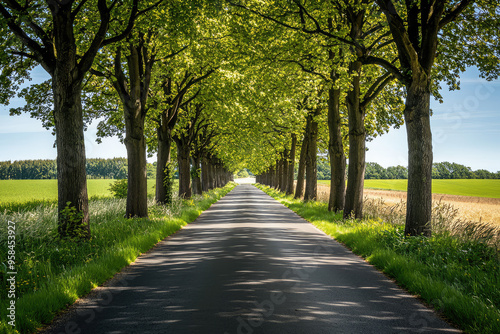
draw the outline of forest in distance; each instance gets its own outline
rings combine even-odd
[[[37,160],[0,161],[0,180],[33,179],[57,179],[57,166],[55,160],[47,159]],[[483,169],[473,171],[470,167],[456,163],[444,162],[433,163],[432,179],[500,179],[500,170],[496,173]],[[127,178],[127,158],[113,158],[109,159],[93,158],[86,161],[87,179],[123,179]],[[408,169],[404,166],[392,166],[385,168],[379,164],[374,162],[366,162],[365,179],[408,179]],[[317,163],[317,180],[331,180],[331,167],[328,160],[319,157]],[[156,162],[146,164],[148,179],[154,179],[156,171]],[[245,168],[234,174],[235,178],[252,176],[253,172]],[[295,180],[296,178],[298,166],[295,167]],[[178,179],[178,172],[174,175]]]
[[[46,159],[38,160],[0,161],[0,180],[33,179],[57,179],[57,167],[56,160]],[[114,158],[108,159],[96,158],[86,159],[86,166],[87,178],[92,179],[123,179],[127,178],[127,158]],[[147,178],[151,179],[155,178],[156,168],[156,163],[147,163]]]

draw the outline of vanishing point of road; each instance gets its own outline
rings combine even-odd
[[[443,333],[457,332],[416,299],[405,292],[363,260],[267,195],[251,185],[240,185],[200,216],[197,220],[163,241],[124,270],[104,286],[96,289],[88,296],[80,300],[53,324],[45,333],[177,333],[240,334],[263,333],[282,334],[349,333]]]

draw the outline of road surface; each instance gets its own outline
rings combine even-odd
[[[105,286],[94,290],[89,296],[79,301],[65,314],[55,321],[45,333],[215,333],[219,334],[282,333],[446,333],[457,332],[414,298],[406,293],[364,261],[282,205],[251,185],[245,184],[239,186],[205,212],[194,222],[165,240],[126,269]]]

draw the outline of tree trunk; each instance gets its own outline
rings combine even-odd
[[[158,142],[157,164],[156,179],[156,200],[157,204],[172,204],[172,190],[173,176],[169,172],[171,161],[171,144],[172,140],[169,129],[166,126],[157,128]]]
[[[214,189],[215,187],[215,167],[213,161],[213,159],[209,159],[208,167],[208,181],[209,189]]]
[[[292,134],[291,149],[289,155],[288,163],[287,170],[288,168],[287,181],[287,186],[286,193],[289,195],[293,194],[294,190],[294,173],[295,161],[296,143],[297,139],[296,134]]]
[[[275,186],[275,174],[276,176],[275,167],[273,166],[271,166],[269,170],[269,186],[274,188]]]
[[[352,79],[352,88],[347,95],[349,131],[349,155],[348,178],[343,217],[347,218],[353,217],[358,218],[363,218],[363,194],[365,163],[365,153],[366,149],[365,145],[366,137],[364,122],[365,113],[363,109],[360,105],[360,78],[361,62],[357,61],[350,64],[350,73],[357,74]]]
[[[214,165],[214,186],[215,188],[219,188],[221,183],[220,178],[220,174],[219,165],[220,164],[216,163]]]
[[[205,192],[209,190],[210,189],[209,182],[209,162],[207,157],[205,156],[202,157],[201,168],[201,175],[202,191]]]
[[[279,159],[277,160],[276,161],[276,189],[279,191],[281,191],[282,187],[282,179],[283,171],[281,161],[283,160]]]
[[[329,143],[328,149],[330,158],[331,172],[330,192],[328,210],[336,212],[343,211],[345,199],[345,179],[346,161],[341,132],[340,98],[340,89],[329,88],[328,115]]]
[[[147,178],[146,155],[146,145],[144,135],[144,117],[141,116],[140,103],[138,108],[131,108],[128,106],[124,106],[125,110],[126,135],[125,142],[127,151],[128,167],[128,184],[126,210],[126,218],[137,217],[148,217],[147,198]],[[133,103],[134,106],[138,105]]]
[[[111,79],[112,83],[122,102],[124,111],[125,129],[125,143],[127,151],[128,167],[128,185],[126,209],[126,217],[148,217],[147,198],[147,179],[146,156],[146,145],[144,135],[144,125],[147,108],[147,86],[149,88],[150,68],[144,68],[140,53],[144,50],[130,43],[127,57],[128,77],[123,73],[121,54],[121,48],[118,48],[115,54],[114,69],[116,80]]]
[[[176,140],[177,148],[178,167],[179,177],[179,197],[185,199],[190,199],[192,194],[191,187],[190,162],[190,150],[188,145],[184,145],[181,140]]]
[[[84,127],[81,97],[81,81],[84,77],[79,77],[79,71],[77,67],[77,54],[76,43],[73,30],[73,21],[71,17],[71,5],[61,5],[56,12],[52,12],[54,24],[53,35],[54,47],[57,52],[53,69],[52,74],[52,87],[54,99],[54,114],[56,134],[58,186],[58,231],[60,236],[69,237],[90,238],[90,233],[86,171],[86,160],[84,140]],[[50,72],[46,64],[44,68]]]
[[[81,96],[82,92],[81,83],[82,78],[78,78],[75,36],[73,32],[73,21],[71,17],[71,5],[61,5],[57,12],[52,14],[54,22],[54,49],[58,52],[52,74],[52,90],[54,97],[54,115],[56,134],[57,158],[58,225],[59,236],[68,237],[90,238],[90,231],[87,186],[87,174],[85,170],[85,141],[83,133],[83,116]]]
[[[285,193],[288,187],[287,185],[288,179],[288,160],[289,152],[286,148],[283,154],[283,158],[280,163],[281,163],[282,176],[281,187],[281,191]]]
[[[407,203],[407,211],[405,231],[405,235],[410,235],[414,236],[424,234],[422,235],[431,236],[432,188],[432,164],[433,160],[432,145],[432,137],[430,123],[430,91],[428,83],[421,83],[413,82],[407,89],[407,93],[406,104],[404,113],[407,133],[409,155]]]
[[[308,138],[309,138],[307,147],[306,158],[306,183],[304,197],[304,201],[315,200],[317,197],[317,148],[318,126],[318,122],[314,119],[314,115],[310,115],[310,125]]]
[[[303,196],[304,190],[305,171],[306,167],[306,156],[308,148],[307,149],[308,143],[308,135],[307,130],[309,127],[309,120],[307,120],[306,131],[302,143],[300,155],[299,160],[299,165],[298,169],[297,182],[294,198],[297,199],[301,198]]]
[[[201,172],[201,168],[200,157],[193,157],[192,160],[193,165],[192,170],[192,182],[193,194],[199,195],[202,194]]]
[[[57,161],[58,189],[58,232],[61,237],[75,237],[90,238],[90,231],[86,171],[86,161],[84,141],[84,129],[80,87],[75,87],[67,82],[69,78],[60,73],[53,78],[54,105],[54,112],[56,131]],[[77,209],[75,214],[68,211],[67,207]]]

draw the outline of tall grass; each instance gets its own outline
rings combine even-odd
[[[459,214],[459,210],[451,204],[440,201],[434,201],[432,204],[432,221],[431,221],[433,232],[439,234],[449,234],[465,242],[470,241],[475,241],[487,244],[497,250],[500,250],[500,226],[488,223],[477,222],[461,218]],[[402,200],[394,205],[387,205],[382,198],[365,198],[364,203],[364,213],[366,218],[378,218],[395,225],[404,225],[406,217],[406,202]]]
[[[361,221],[353,220],[343,221],[341,213],[337,214],[328,211],[327,204],[323,202],[303,202],[284,195],[270,188],[258,185],[261,189],[284,204],[317,227],[344,244],[358,254],[364,257],[371,263],[393,278],[410,292],[419,296],[427,303],[431,305],[461,329],[470,333],[500,333],[500,258],[494,237],[486,230],[481,232],[464,229],[459,232],[449,231],[454,226],[447,221],[453,214],[453,208],[435,202],[434,210],[435,234],[430,238],[404,236],[401,212],[405,212],[404,203],[390,208],[375,202],[365,203],[365,208],[369,213],[369,217]]]
[[[157,206],[149,199],[149,219],[124,219],[126,201],[122,199],[104,198],[90,202],[91,240],[68,240],[58,238],[56,221],[57,203],[42,204],[14,211],[6,211],[0,215],[0,244],[2,248],[0,262],[6,264],[7,250],[7,221],[15,222],[16,226],[16,329],[6,323],[7,289],[0,289],[0,333],[33,332],[42,325],[49,323],[57,312],[111,277],[122,268],[132,262],[142,253],[148,250],[158,242],[195,219],[203,211],[233,188],[235,184],[230,184],[223,188],[216,189],[188,201],[176,198],[171,206]],[[6,275],[8,269],[4,266],[0,266],[0,281],[3,287],[7,286]]]

